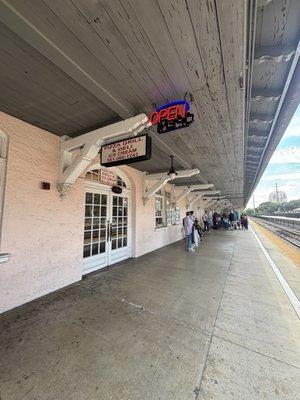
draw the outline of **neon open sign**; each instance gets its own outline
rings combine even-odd
[[[157,109],[157,111],[151,113],[148,118],[152,125],[157,125],[157,133],[164,133],[176,130],[190,126],[194,120],[194,116],[189,112],[190,106],[188,102],[184,100],[180,100],[175,102],[169,103]]]

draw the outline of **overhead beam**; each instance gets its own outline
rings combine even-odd
[[[248,136],[248,146],[251,147],[253,145],[254,146],[258,144],[258,143],[262,143],[264,144],[266,140],[266,137],[261,136],[257,136],[251,135],[252,136]]]
[[[251,93],[251,101],[263,101],[272,102],[277,101],[279,100],[281,95],[281,91],[276,90],[264,89],[253,89]]]
[[[277,64],[283,62],[287,62],[291,60],[295,53],[295,47],[293,46],[263,46],[256,49],[255,50],[255,54],[254,65],[260,65],[265,63],[269,63],[269,62]]]
[[[265,146],[249,146],[249,145],[248,143],[247,150],[247,154],[249,155],[253,154],[256,155],[258,153],[262,152],[262,151],[264,147]]]
[[[264,138],[268,136],[269,128],[267,127],[264,129],[254,128],[250,128],[248,132],[248,136],[253,136],[262,137]]]
[[[265,114],[253,113],[254,114],[250,114],[249,123],[249,124],[254,123],[258,123],[271,124],[273,120],[273,115],[269,114]]]
[[[250,160],[254,161],[255,160],[259,161],[260,157],[259,155],[247,154],[246,156],[246,160],[250,159]]]

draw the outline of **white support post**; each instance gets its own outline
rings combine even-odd
[[[59,176],[57,188],[61,195],[65,195],[72,186],[78,177],[95,158],[98,154],[101,146],[112,139],[116,140],[120,138],[125,138],[129,136],[135,136],[149,125],[148,118],[144,113],[136,116],[87,133],[72,139],[67,138],[66,136],[61,139],[60,148],[60,157]],[[75,158],[72,153],[75,149],[79,152]]]
[[[175,178],[171,178],[168,174],[167,172],[164,172],[152,174],[144,174],[143,179],[144,179],[143,188],[143,197],[144,205],[149,198],[150,198],[168,182],[174,179],[188,177],[190,177],[199,173],[199,169],[191,169],[189,170],[182,170],[178,171],[176,176]],[[157,181],[152,187],[148,188],[148,182],[151,181]]]

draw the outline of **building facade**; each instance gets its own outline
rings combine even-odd
[[[285,192],[280,190],[276,190],[278,191],[271,192],[269,195],[269,201],[275,203],[281,204],[285,202],[287,202],[287,197]]]
[[[59,137],[1,112],[0,117],[0,129],[2,140],[1,187],[2,197],[1,252],[9,256],[3,256],[0,272],[1,312],[5,311],[80,280],[84,275],[130,257],[137,257],[183,238],[184,234],[182,221],[188,206],[186,197],[174,204],[174,186],[168,183],[145,202],[143,198],[143,173],[132,166],[122,166],[108,169],[101,167],[98,156],[84,171],[67,194],[62,197],[56,189],[59,169]],[[122,187],[122,193],[112,193],[112,185]],[[50,190],[43,190],[42,182],[50,183]],[[198,202],[195,213],[200,215],[203,211]]]

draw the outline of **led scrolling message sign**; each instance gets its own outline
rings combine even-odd
[[[189,127],[194,121],[194,115],[189,112],[190,106],[188,102],[184,100],[180,100],[175,102],[169,103],[157,109],[157,111],[151,113],[148,117],[149,120],[152,125],[157,125],[157,131],[159,134],[177,130],[182,128]]]

